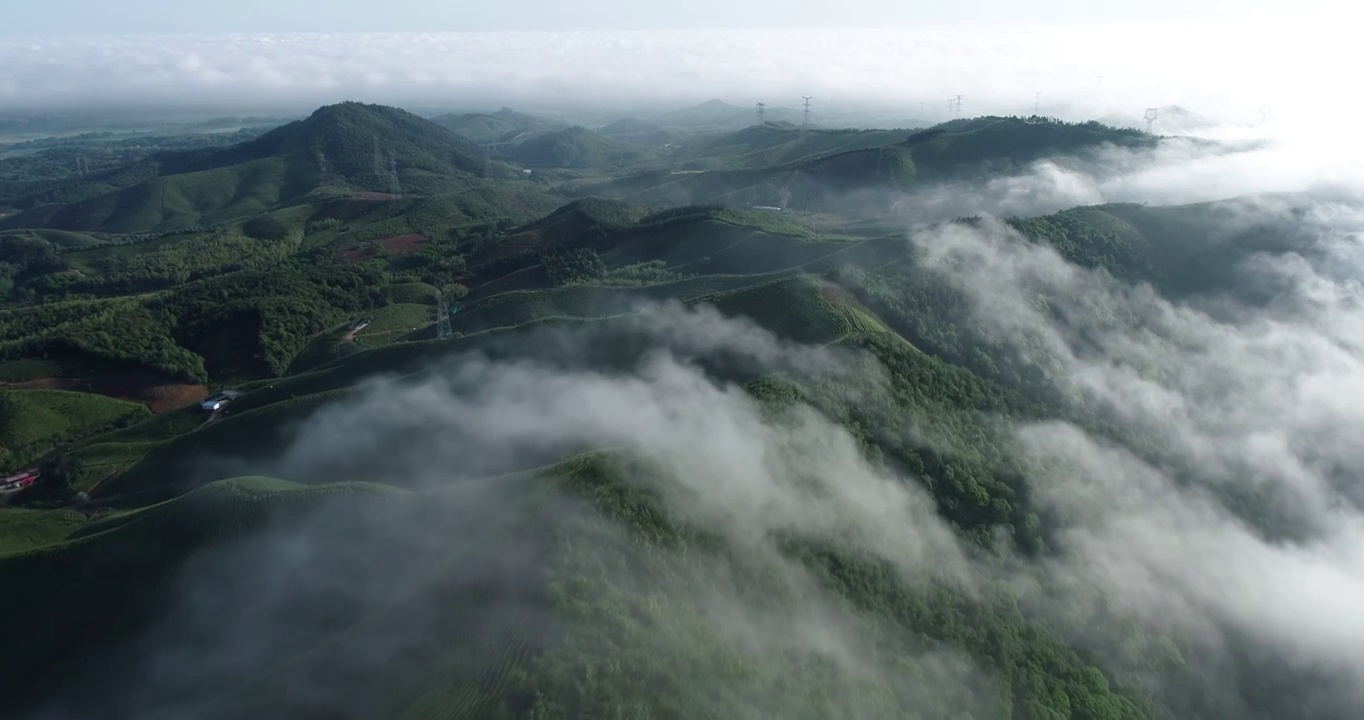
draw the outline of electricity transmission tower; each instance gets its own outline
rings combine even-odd
[[[1144,118],[1146,122],[1146,132],[1151,133],[1153,124],[1156,120],[1158,116],[1158,108],[1147,108],[1145,112]]]
[[[1266,104],[1262,104],[1259,111],[1262,117],[1262,122],[1266,121],[1272,112],[1272,106],[1267,103]]]
[[[443,289],[438,290],[437,325],[437,339],[449,339],[453,335],[450,321],[449,312]]]
[[[759,101],[756,105],[756,110],[758,121],[758,126],[761,127],[764,125],[765,109],[766,111],[767,104]]]
[[[326,187],[330,185],[330,177],[324,152],[319,149],[316,154],[317,155],[319,178],[319,187]]]
[[[397,198],[401,198],[402,194],[397,170],[395,157],[391,157],[389,166],[390,192]]]
[[[965,96],[959,94],[948,100],[954,114],[960,115],[962,110],[962,102]]]
[[[1035,116],[1040,114],[1040,95],[1043,93],[1040,91],[1035,91],[1035,100],[1034,104],[1033,113]]]
[[[803,116],[801,128],[801,133],[802,135],[808,130],[810,111],[810,102],[813,96],[802,96],[804,103]]]

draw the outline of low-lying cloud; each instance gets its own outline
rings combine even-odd
[[[965,114],[1040,112],[1074,119],[1119,114],[1139,122],[1145,107],[1182,105],[1223,122],[1259,124],[1262,105],[1272,104],[1272,118],[1288,120],[1338,116],[1358,104],[1326,69],[1350,66],[1346,24],[1223,20],[1164,24],[942,27],[880,30],[799,30],[353,34],[296,34],[21,37],[0,39],[0,105],[10,109],[107,105],[292,108],[299,111],[345,99],[445,107],[494,107],[505,102],[529,110],[596,106],[665,107],[720,97],[747,108],[760,99],[778,108],[797,108],[803,95],[813,95],[816,121],[846,123],[858,106],[880,108],[906,117],[949,118],[948,98],[963,94]]]
[[[611,322],[649,335],[651,348],[611,369],[594,366],[594,330],[548,330],[525,341],[552,348],[537,359],[491,359],[479,352],[453,356],[419,378],[374,378],[306,419],[281,457],[252,461],[273,475],[310,481],[371,480],[418,488],[421,501],[375,496],[361,507],[341,505],[237,544],[207,550],[188,563],[169,613],[121,662],[135,673],[101,701],[109,716],[178,717],[198,712],[213,695],[229,705],[260,696],[286,707],[368,707],[377,700],[371,678],[406,661],[416,647],[448,657],[470,652],[465,639],[441,634],[454,622],[550,640],[544,662],[591,674],[573,663],[593,662],[597,634],[629,641],[599,659],[631,670],[618,689],[655,681],[636,699],[704,708],[733,717],[898,717],[906,702],[933,718],[970,708],[978,718],[1001,717],[990,677],[967,655],[878,628],[788,555],[786,544],[794,541],[854,548],[895,567],[907,583],[945,582],[968,591],[973,586],[970,553],[938,515],[922,487],[869,462],[850,432],[803,405],[781,409],[759,403],[740,386],[712,377],[698,364],[719,354],[757,369],[839,374],[865,370],[864,357],[789,344],[747,321],[723,317],[712,309],[662,305]],[[569,493],[517,472],[587,451],[600,451],[598,470],[621,464],[625,488],[657,498],[660,519],[708,538],[684,551],[642,546],[639,537],[590,506],[594,492]],[[323,647],[328,670],[323,676],[293,675],[287,664],[262,677],[261,668],[307,649],[316,629],[298,613],[317,611],[363,620]],[[448,605],[449,583],[494,589],[507,597],[480,611]],[[614,624],[622,592],[646,608],[624,628]],[[665,658],[669,677],[687,679],[682,687],[652,677],[648,658]],[[546,582],[573,600],[551,612],[543,595]],[[71,692],[72,706],[91,693]],[[878,375],[858,375],[875,386]]]
[[[1364,185],[1364,146],[1355,142],[1350,133],[1271,123],[1260,127],[1237,128],[1217,126],[1192,131],[1196,136],[1165,137],[1152,148],[1131,148],[1108,145],[1085,150],[1070,156],[1049,157],[1015,170],[945,186],[930,186],[891,205],[902,218],[913,223],[926,223],[979,214],[1025,217],[1048,214],[1075,207],[1117,203],[1172,205],[1213,201],[1249,195],[1308,192],[1351,197]]]
[[[1364,409],[1355,401],[1364,390],[1364,349],[1358,339],[1364,320],[1359,259],[1364,204],[1335,197],[1295,202],[1311,210],[1290,214],[1287,203],[1247,202],[1231,208],[1248,226],[1271,217],[1312,230],[1316,246],[1299,252],[1242,254],[1241,282],[1258,283],[1269,297],[1251,305],[1220,293],[1172,302],[1149,285],[1130,285],[1068,263],[1052,249],[1028,242],[1000,223],[988,222],[982,227],[952,226],[916,239],[925,260],[971,300],[970,322],[1044,370],[1056,389],[1135,444],[1123,445],[1103,431],[1055,421],[1017,428],[1019,452],[1031,462],[1034,491],[1053,517],[1059,555],[1047,564],[1049,576],[1078,590],[1069,601],[1080,604],[1087,595],[1214,652],[1230,637],[1251,638],[1223,662],[1249,663],[1253,646],[1322,682],[1305,716],[1349,717],[1364,709],[1364,657],[1359,650],[1364,631],[1355,608],[1364,602],[1364,506],[1359,470],[1364,460]]]

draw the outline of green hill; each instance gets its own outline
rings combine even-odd
[[[740,107],[718,99],[713,99],[698,104],[661,113],[652,119],[660,125],[667,127],[677,127],[699,131],[720,131],[737,129],[755,123],[754,108]]]
[[[145,406],[92,393],[34,389],[30,390],[0,390],[0,470],[12,470],[34,461],[65,443],[82,440],[118,425],[130,424],[151,415]]]
[[[677,117],[729,131],[686,141],[667,170],[647,147],[578,128],[552,129],[504,151],[532,153],[557,169],[531,173],[489,161],[479,144],[399,110],[346,102],[232,147],[143,155],[134,166],[86,174],[55,202],[27,206],[0,235],[0,383],[0,423],[0,466],[43,468],[40,484],[0,498],[0,717],[402,720],[465,718],[886,718],[1023,720],[1177,718],[1291,720],[1330,694],[1317,675],[1243,633],[1179,634],[1056,566],[1075,548],[1047,492],[1063,476],[1019,449],[1018,427],[1069,426],[1195,484],[1202,470],[1091,403],[1064,398],[1046,375],[1048,343],[1000,336],[927,246],[948,224],[909,227],[875,213],[886,199],[1017,171],[1038,158],[1081,157],[1108,144],[1142,148],[1157,140],[1135,131],[1016,118],[965,118],[922,131],[800,131],[780,121],[753,127],[751,110],[715,102]],[[1280,196],[1166,207],[1116,203],[1006,221],[998,242],[1033,243],[1175,301],[1203,294],[1267,301],[1274,294],[1238,268],[1257,251],[1326,258],[1299,198]],[[441,118],[482,139],[542,132],[537,119],[508,111]],[[92,392],[122,378],[187,394],[157,412]],[[1269,536],[1272,504],[1248,502],[1229,510]],[[605,130],[675,134],[666,119],[646,116]],[[231,387],[243,393],[210,412],[192,400]],[[396,158],[404,197],[385,195],[389,154]],[[1090,306],[1082,296],[1051,307],[1068,318]],[[993,220],[966,216],[951,223],[1000,230]],[[319,188],[319,153],[332,182]]]
[[[674,130],[670,131],[652,123],[632,118],[622,118],[597,129],[600,134],[611,139],[631,144],[652,147],[659,147],[671,144],[688,134]]]
[[[645,211],[622,202],[600,198],[584,198],[562,206],[543,218],[515,230],[502,242],[502,246],[518,248],[548,246],[566,242],[586,242],[588,237],[631,225],[644,216]]]
[[[510,151],[510,158],[528,167],[539,168],[612,169],[644,164],[656,160],[656,156],[645,148],[616,141],[583,127],[577,126],[532,138],[514,146]]]
[[[0,668],[6,677],[0,713],[19,718],[30,700],[40,698],[89,668],[89,661],[147,626],[164,607],[179,564],[196,550],[259,530],[278,517],[300,513],[332,497],[381,493],[383,489],[357,485],[305,490],[291,483],[262,479],[242,479],[210,486],[165,504],[80,525],[65,541],[32,550],[0,554],[0,570],[21,592],[4,593],[0,600],[0,610],[8,617],[27,617],[22,632],[15,628],[0,645]],[[87,592],[94,587],[104,588],[103,592]]]
[[[1111,128],[1094,123],[1076,124],[1011,118],[985,117],[948,123],[911,134],[902,141],[763,166],[701,172],[676,170],[641,173],[600,183],[577,186],[575,192],[613,197],[649,207],[720,203],[732,205],[764,205],[813,210],[834,210],[844,206],[855,216],[878,204],[876,192],[893,198],[936,183],[959,182],[1016,171],[1041,158],[1082,155],[1106,145],[1149,146],[1158,140],[1137,131]],[[737,134],[744,150],[773,141],[773,159],[840,141],[838,132],[807,133],[812,139],[792,141],[793,132],[764,128],[751,128]],[[873,142],[881,136],[875,134],[852,132],[854,143]],[[752,160],[760,163],[765,156],[759,150]],[[785,149],[781,142],[796,143]]]
[[[1239,264],[1256,253],[1294,253],[1321,260],[1324,249],[1316,246],[1313,226],[1257,209],[1263,201],[1293,204],[1307,200],[1284,196],[1269,198],[1238,198],[1224,201],[1176,206],[1150,206],[1130,203],[1074,208],[1043,217],[1011,220],[1013,226],[1032,239],[1051,243],[1071,261],[1086,267],[1101,267],[1120,279],[1153,281],[1164,293],[1176,297],[1197,293],[1237,291],[1246,299],[1255,295],[1241,279]]]
[[[772,124],[766,124],[761,127],[755,125],[735,132],[703,137],[684,145],[677,159],[679,168],[698,170],[732,168],[755,168],[809,160],[824,155],[878,147],[902,141],[909,131],[901,130],[827,130],[819,129],[803,132],[796,128],[782,128]]]
[[[559,124],[542,118],[518,112],[506,107],[492,113],[447,114],[431,118],[434,123],[478,143],[509,142],[518,135],[524,133],[559,129]]]
[[[479,146],[433,123],[393,107],[344,103],[319,109],[308,118],[279,127],[251,141],[223,149],[160,154],[140,164],[137,172],[111,171],[104,179],[113,184],[128,182],[109,192],[96,193],[74,202],[43,206],[3,219],[0,227],[42,227],[127,233],[209,226],[298,202],[319,188],[333,192],[394,190],[391,175],[395,168],[403,193],[428,193],[461,189],[488,172],[510,178],[519,175],[501,163],[489,163]]]

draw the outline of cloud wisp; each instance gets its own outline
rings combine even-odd
[[[201,706],[206,688],[231,703],[244,696],[281,697],[298,706],[374,703],[365,680],[335,688],[336,677],[371,678],[386,663],[405,663],[414,646],[449,653],[466,640],[441,635],[456,614],[486,627],[553,637],[542,663],[590,662],[601,634],[630,639],[601,660],[633,666],[668,659],[667,675],[686,679],[649,688],[666,702],[702,703],[731,717],[895,717],[905,702],[935,717],[970,708],[977,717],[997,717],[996,691],[988,675],[966,656],[873,626],[785,550],[792,541],[856,548],[896,568],[907,582],[945,582],[968,591],[972,584],[970,552],[939,517],[923,488],[870,463],[850,433],[806,406],[776,409],[701,369],[700,362],[719,353],[763,371],[779,368],[835,374],[860,367],[859,357],[788,344],[747,321],[723,317],[713,310],[664,305],[618,322],[628,332],[648,332],[650,345],[608,369],[596,365],[594,331],[549,331],[527,339],[538,357],[498,360],[479,353],[456,355],[420,377],[372,379],[304,420],[269,473],[314,482],[364,478],[418,489],[410,495],[380,496],[360,509],[343,504],[194,558],[184,573],[175,604],[127,664],[140,674],[104,706],[148,717],[178,717]],[[620,467],[624,492],[656,496],[664,521],[712,539],[683,552],[645,543],[589,503],[595,493],[571,493],[524,470],[591,449],[588,477]],[[327,651],[334,658],[321,679],[259,679],[260,668],[313,636],[300,611],[363,618]],[[453,580],[462,587],[495,587],[512,601],[456,613],[448,604]],[[573,599],[552,613],[541,589]],[[821,668],[809,686],[792,685],[809,668]],[[637,611],[605,611],[640,597]],[[233,683],[252,690],[223,695]]]
[[[1364,205],[1333,197],[1312,199],[1307,216],[1287,213],[1288,204],[1246,202],[1232,207],[1248,227],[1275,215],[1313,230],[1314,245],[1302,252],[1243,255],[1241,282],[1259,283],[1269,297],[1251,305],[1227,296],[1171,301],[1149,285],[1128,285],[1098,271],[1075,267],[1049,248],[1028,242],[1000,223],[988,222],[981,227],[951,226],[918,239],[925,260],[969,299],[972,323],[1043,370],[1061,394],[1116,428],[1124,443],[1100,431],[1054,421],[1017,428],[1021,456],[1030,459],[1035,492],[1054,517],[1059,554],[1047,567],[1049,577],[1081,589],[1070,601],[1090,596],[1205,648],[1219,648],[1230,638],[1251,639],[1224,661],[1247,662],[1247,647],[1256,647],[1319,680],[1323,717],[1358,715],[1364,699],[1357,689],[1364,676],[1364,627],[1353,608],[1364,602],[1364,503],[1360,488],[1364,410],[1355,400],[1364,389],[1364,350],[1357,338],[1364,321],[1364,292],[1359,283],[1359,256]]]

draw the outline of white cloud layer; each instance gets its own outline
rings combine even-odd
[[[1117,111],[1139,117],[1145,107],[1178,104],[1230,121],[1258,123],[1262,104],[1272,103],[1275,118],[1321,117],[1359,104],[1342,82],[1352,48],[1343,25],[1219,21],[1092,26],[996,27],[934,27],[887,30],[824,30],[374,34],[185,35],[23,38],[0,39],[0,107],[15,109],[63,104],[212,104],[302,107],[345,99],[466,106],[505,102],[540,107],[607,100],[617,103],[680,103],[720,97],[745,105],[757,100],[796,106],[801,95],[816,96],[815,110],[832,117],[841,105],[868,103],[935,117],[947,115],[947,97],[963,93],[966,113],[1032,111],[1037,90],[1045,113],[1091,117]]]

